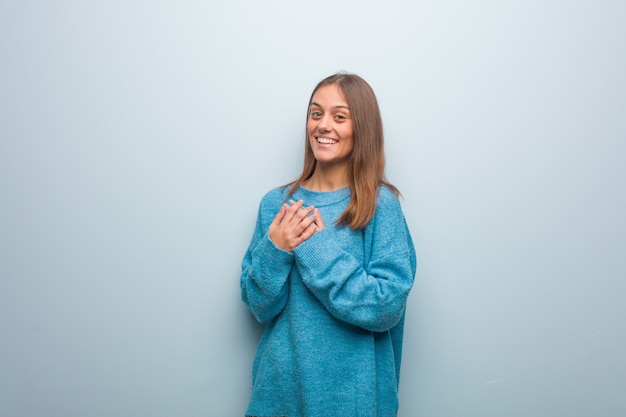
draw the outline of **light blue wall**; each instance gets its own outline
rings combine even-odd
[[[624,333],[626,276],[626,3],[615,1],[325,1],[44,1],[1,1],[0,7],[0,415],[8,417],[209,417],[242,416],[248,399],[251,361],[260,332],[239,300],[239,263],[250,237],[260,196],[268,189],[293,179],[300,169],[306,101],[314,85],[325,76],[342,69],[361,74],[377,91],[386,125],[389,178],[404,192],[404,206],[421,262],[408,310],[401,392],[401,417],[621,417],[626,415],[626,337]]]

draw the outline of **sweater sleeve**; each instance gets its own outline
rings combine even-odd
[[[286,304],[288,296],[288,277],[294,262],[293,255],[275,246],[270,239],[267,230],[271,221],[266,219],[271,215],[271,219],[276,214],[264,208],[262,204],[259,210],[256,226],[249,246],[242,260],[242,271],[240,282],[242,299],[258,321],[263,322],[269,321],[281,312]]]
[[[371,245],[366,251],[366,261],[359,260],[356,256],[340,246],[329,231],[324,230],[316,234],[295,249],[296,262],[305,284],[315,295],[332,315],[341,320],[371,331],[381,332],[393,328],[403,317],[407,298],[415,276],[416,263],[413,243],[397,198],[393,197],[380,202],[374,217],[364,231],[366,245]]]

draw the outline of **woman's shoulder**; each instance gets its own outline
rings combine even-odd
[[[396,190],[387,185],[384,184],[379,187],[378,191],[377,200],[377,206],[399,206],[400,202],[399,200],[399,196]]]
[[[382,222],[384,223],[393,219],[403,219],[404,215],[400,199],[400,197],[395,188],[390,187],[386,185],[382,185],[379,187],[374,216],[377,220],[376,222]]]
[[[286,186],[280,186],[271,189],[265,193],[261,200],[261,207],[272,206],[272,207],[277,205],[280,207],[284,201],[288,191],[290,187]]]

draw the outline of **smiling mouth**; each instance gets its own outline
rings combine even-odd
[[[330,145],[338,143],[338,140],[337,140],[330,138],[321,137],[317,137],[316,139],[318,143],[322,144],[326,144]]]

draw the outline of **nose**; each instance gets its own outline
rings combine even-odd
[[[330,130],[330,122],[329,117],[331,116],[325,115],[319,120],[318,128],[317,126],[317,128],[319,132],[326,132]]]

